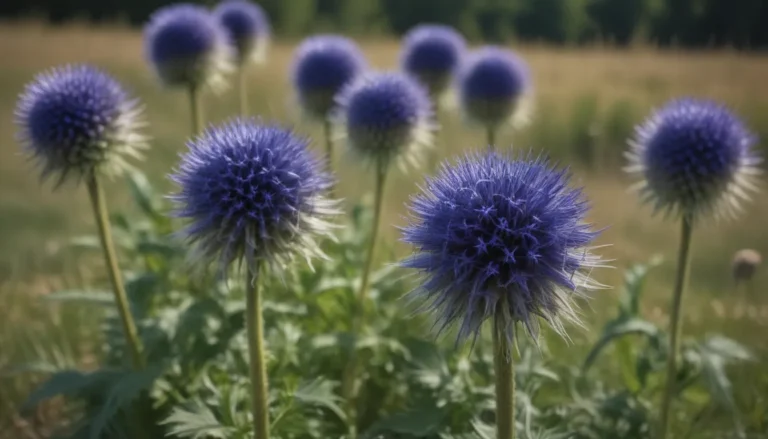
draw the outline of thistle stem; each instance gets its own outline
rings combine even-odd
[[[387,164],[379,160],[377,164],[377,169],[374,204],[374,214],[372,228],[359,290],[355,299],[355,311],[352,317],[352,332],[355,336],[359,335],[364,318],[367,296],[370,284],[370,276],[372,268],[380,222],[383,202],[384,189],[386,182]],[[356,410],[355,403],[356,393],[355,382],[357,375],[358,364],[355,343],[354,341],[349,355],[349,359],[342,378],[342,395],[347,404],[347,413],[349,425],[349,439],[357,438],[356,427]]]
[[[191,85],[189,88],[189,100],[191,115],[191,126],[192,136],[196,136],[200,133],[203,123],[202,109],[200,104],[200,91],[198,85]]]
[[[113,290],[127,345],[130,351],[133,368],[139,370],[144,368],[145,364],[135,323],[131,314],[126,292],[124,286],[118,264],[110,227],[107,208],[103,190],[96,176],[92,175],[88,178],[87,186],[98,229],[108,273]]]
[[[326,159],[328,163],[328,167],[329,171],[333,171],[333,152],[334,146],[332,136],[332,129],[330,120],[326,117],[323,122],[323,128],[325,141],[326,153]]]
[[[660,439],[666,439],[668,434],[672,407],[672,402],[676,390],[677,358],[679,352],[680,338],[682,331],[682,304],[689,274],[690,266],[690,250],[692,238],[692,219],[688,216],[684,216],[682,220],[681,238],[679,250],[675,287],[673,294],[673,298],[671,314],[670,341],[667,361],[666,384],[663,396],[660,415]]]
[[[248,113],[248,93],[246,68],[242,65],[240,65],[237,70],[239,110],[241,116],[246,116]]]
[[[512,356],[512,350],[509,342],[501,325],[501,319],[497,317],[494,321],[493,337],[494,353],[495,382],[496,400],[496,423],[497,439],[515,439],[515,389],[514,362]]]
[[[487,146],[490,151],[495,151],[496,147],[495,142],[496,144],[496,130],[494,126],[490,124],[487,128],[486,134],[487,138]]]
[[[249,262],[246,284],[246,319],[250,366],[252,416],[254,439],[269,439],[268,387],[264,347],[263,332],[262,298],[259,286],[259,280],[260,262]]]

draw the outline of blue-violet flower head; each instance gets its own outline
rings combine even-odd
[[[509,123],[518,128],[530,121],[532,86],[527,64],[517,55],[511,51],[496,46],[487,46],[476,51],[469,56],[467,61],[462,67],[458,76],[459,100],[466,118],[470,121],[489,127],[495,128]]]
[[[635,137],[630,143],[628,172],[641,178],[637,186],[644,200],[653,204],[656,211],[662,211],[668,214],[686,216],[690,219],[710,215],[717,217],[733,216],[740,210],[742,202],[748,200],[750,192],[756,190],[756,182],[761,160],[753,148],[756,140],[739,118],[724,106],[711,101],[694,99],[678,99],[669,103],[655,113],[637,128]]]
[[[337,97],[338,111],[335,120],[337,130],[341,132],[340,137],[345,137],[351,150],[362,158],[371,160],[381,166],[387,166],[394,161],[415,166],[419,164],[423,148],[431,148],[435,125],[432,105],[426,90],[418,81],[406,74],[395,72],[369,72],[345,87]]]
[[[270,39],[270,24],[265,12],[259,5],[249,0],[223,0],[212,12],[220,24],[227,32],[229,43],[234,49],[238,64],[243,65],[250,61],[257,62],[263,62]]]
[[[160,81],[168,86],[200,87],[206,85],[220,90],[225,84],[225,76],[231,70],[235,52],[229,45],[226,31],[209,11],[202,7],[190,4],[175,4],[161,8],[154,12],[144,30],[145,48],[146,55]]]
[[[440,332],[457,323],[459,341],[477,336],[485,319],[493,319],[511,342],[518,322],[536,339],[539,329],[539,317],[565,337],[564,322],[579,323],[575,298],[584,297],[586,290],[601,287],[589,277],[592,269],[601,265],[601,259],[591,253],[591,245],[597,234],[585,221],[588,205],[579,189],[569,188],[568,172],[553,169],[546,160],[524,156],[518,159],[490,152],[465,156],[455,165],[443,164],[438,175],[427,179],[423,192],[413,198],[410,205],[411,221],[403,230],[403,240],[415,247],[415,253],[402,262],[402,266],[418,270],[423,277],[423,284],[412,293],[410,297],[426,299],[421,309],[433,312]]]
[[[328,199],[326,195],[332,184],[332,179],[324,170],[324,163],[308,149],[308,140],[284,128],[247,119],[236,119],[223,125],[210,127],[200,136],[189,143],[189,151],[182,156],[181,163],[172,178],[180,187],[180,191],[172,197],[176,205],[175,216],[189,220],[189,225],[181,232],[194,247],[193,256],[196,261],[207,262],[218,260],[223,271],[235,262],[246,260],[263,261],[278,268],[298,254],[309,260],[312,256],[323,256],[316,241],[319,236],[329,235],[332,227],[326,220],[337,213],[337,203]]]
[[[401,56],[401,65],[403,70],[417,77],[428,89],[432,96],[439,96],[447,90],[459,66],[466,49],[465,39],[454,29],[448,26],[427,24],[417,26],[408,32],[404,38]]]
[[[324,120],[328,118],[335,104],[334,98],[344,87],[352,82],[366,69],[367,65],[364,56],[356,44],[351,40],[345,37],[334,35],[319,35],[305,39],[295,51],[293,66],[293,83],[300,106],[309,117]]]
[[[127,93],[120,83],[99,69],[86,65],[66,65],[39,74],[25,88],[19,98],[15,114],[19,129],[18,138],[28,154],[41,165],[43,179],[54,175],[60,184],[70,177],[80,180],[99,174],[114,175],[125,171],[129,166],[125,159],[129,156],[140,158],[140,150],[146,149],[146,138],[139,132],[143,125],[139,103]]]

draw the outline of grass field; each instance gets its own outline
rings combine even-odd
[[[523,132],[502,135],[502,143],[550,155],[563,165],[572,165],[577,180],[584,185],[594,207],[590,220],[605,230],[600,243],[611,244],[603,253],[619,267],[662,253],[666,262],[653,278],[645,306],[654,319],[665,320],[658,307],[667,305],[679,227],[652,216],[650,209],[639,205],[637,197],[626,190],[630,183],[621,173],[624,142],[633,127],[656,105],[676,96],[687,95],[713,98],[726,103],[740,113],[763,139],[768,137],[768,57],[730,52],[659,52],[640,48],[622,51],[599,48],[567,49],[522,46],[519,50],[532,67],[536,90],[536,111],[533,124]],[[13,113],[18,93],[37,71],[64,63],[87,62],[103,67],[129,86],[145,104],[152,144],[142,167],[156,186],[171,190],[166,174],[176,163],[189,127],[186,96],[181,92],[160,89],[143,60],[141,32],[119,28],[96,28],[77,25],[53,28],[32,23],[0,25],[0,305],[0,370],[19,359],[12,334],[19,325],[34,325],[33,319],[44,317],[32,303],[36,296],[90,277],[89,267],[62,250],[62,241],[93,226],[85,192],[65,186],[54,192],[49,185],[40,185],[35,170],[20,154],[14,135]],[[768,297],[762,289],[768,277],[758,273],[754,290],[745,307],[738,306],[730,286],[730,259],[736,250],[747,247],[768,255],[768,190],[756,196],[739,220],[721,224],[708,224],[696,231],[687,327],[693,332],[721,332],[741,341],[753,349],[765,366],[768,359],[768,343],[763,335],[768,327]],[[291,103],[289,72],[293,42],[278,41],[272,48],[267,65],[254,67],[249,77],[252,114],[286,123],[319,140],[319,128],[303,123]],[[482,134],[464,126],[458,115],[445,111],[437,147],[447,157],[482,146]],[[384,224],[403,224],[404,204],[423,177],[414,172],[391,179],[386,202]],[[352,202],[369,193],[373,183],[369,173],[338,153],[339,194]],[[398,48],[396,41],[360,41],[365,52],[376,67],[395,68]],[[205,112],[209,122],[221,121],[237,109],[232,93],[205,96]],[[121,210],[132,210],[122,181],[109,186],[111,207]],[[595,323],[609,318],[598,313],[615,299],[616,291],[606,291],[593,302],[597,313],[585,315]],[[599,272],[598,278],[609,285],[620,285],[620,270]],[[386,241],[395,243],[396,229],[388,226],[382,231]],[[77,315],[64,317],[64,329],[77,327]],[[597,151],[598,158],[587,164],[584,147]],[[408,249],[397,243],[397,253],[404,254]],[[43,332],[55,325],[40,323]]]

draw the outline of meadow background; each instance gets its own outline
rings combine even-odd
[[[65,341],[84,368],[94,364],[88,348],[94,341],[98,315],[40,304],[39,297],[52,291],[85,285],[99,274],[100,264],[68,248],[68,240],[94,228],[85,191],[66,186],[54,191],[40,183],[32,166],[21,154],[16,140],[13,112],[18,94],[36,72],[62,63],[89,62],[105,68],[145,103],[151,146],[141,167],[153,184],[166,193],[174,188],[165,175],[176,164],[189,130],[187,96],[181,91],[161,90],[144,62],[141,31],[126,25],[71,22],[54,26],[37,20],[0,22],[0,381],[0,437],[23,421],[14,413],[35,379],[1,374],[16,364],[32,360],[37,346]],[[642,310],[649,320],[665,324],[678,238],[678,226],[654,217],[627,188],[631,183],[621,172],[626,141],[635,126],[656,106],[673,97],[688,95],[715,99],[730,105],[762,139],[768,139],[768,57],[759,52],[743,52],[727,48],[696,49],[656,48],[642,44],[619,48],[596,43],[574,47],[529,43],[510,43],[529,63],[533,74],[537,105],[532,125],[520,132],[501,134],[499,145],[549,155],[561,165],[570,167],[594,206],[589,219],[605,230],[598,243],[611,245],[601,252],[617,267],[595,273],[597,279],[611,286],[621,286],[623,268],[660,254],[665,261],[650,278]],[[751,348],[757,360],[732,374],[736,395],[747,399],[768,395],[768,297],[763,288],[768,278],[760,269],[748,298],[734,292],[730,275],[732,254],[742,248],[752,248],[768,255],[768,191],[762,190],[737,221],[703,226],[695,231],[690,289],[687,299],[685,332],[692,335],[720,332]],[[302,121],[293,103],[289,72],[292,52],[298,40],[288,32],[273,42],[266,64],[249,70],[250,104],[252,114],[287,124],[315,139],[318,152],[322,150],[320,129]],[[395,226],[404,224],[405,203],[425,176],[420,171],[390,178],[385,201],[382,240],[399,257],[410,250],[399,242]],[[483,132],[466,127],[456,111],[444,110],[436,147],[442,159],[483,147]],[[371,194],[373,183],[370,172],[340,153],[334,166],[339,172],[338,195],[353,203]],[[396,68],[399,45],[394,37],[372,36],[356,38],[371,63],[378,68]],[[612,317],[619,290],[599,291],[584,314],[588,327],[597,327]],[[223,120],[237,111],[236,99],[231,90],[221,95],[208,94],[204,97],[206,118],[212,123]],[[112,210],[130,213],[136,211],[123,181],[113,181],[107,189]],[[574,329],[572,346],[555,345],[554,349],[582,359],[583,349],[598,334]],[[764,140],[760,151],[768,152]]]

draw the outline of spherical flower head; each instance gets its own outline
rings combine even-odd
[[[152,14],[144,32],[146,55],[160,80],[167,86],[199,87],[205,85],[220,88],[225,84],[224,77],[231,70],[234,53],[229,45],[226,31],[207,9],[189,4],[176,4],[161,8]]]
[[[224,0],[214,10],[214,15],[220,24],[226,30],[230,45],[235,49],[237,63],[242,65],[250,61],[262,62],[264,58],[270,37],[270,24],[264,11],[259,5],[247,0]]]
[[[518,128],[528,122],[530,110],[531,80],[527,65],[521,58],[511,51],[497,47],[490,46],[480,49],[472,54],[459,73],[458,84],[461,105],[466,117],[471,121],[493,128],[509,123]]]
[[[293,71],[293,83],[300,105],[307,115],[314,118],[323,120],[327,119],[335,104],[334,98],[344,86],[348,85],[364,71],[367,64],[361,51],[353,41],[344,37],[333,35],[321,35],[308,38],[297,48],[294,58]]]
[[[426,89],[413,78],[404,73],[390,72],[380,73],[376,72],[363,75],[343,89],[337,97],[338,111],[336,125],[346,138],[350,149],[362,157],[373,161],[381,165],[387,166],[393,161],[418,165],[422,149],[431,146],[434,129],[434,116],[431,103]]]
[[[751,280],[757,270],[762,263],[762,256],[758,251],[751,249],[743,249],[735,252],[732,262],[732,273],[734,281],[738,283]]]
[[[54,176],[61,185],[69,176],[79,180],[98,174],[116,175],[129,167],[125,159],[129,156],[140,158],[139,150],[146,148],[145,137],[139,133],[143,124],[139,105],[116,80],[100,70],[87,65],[66,65],[40,74],[26,86],[19,99],[15,114],[19,130],[18,137],[28,154],[41,164],[43,178]]]
[[[628,172],[642,178],[638,186],[643,198],[653,204],[656,210],[685,216],[692,219],[711,214],[715,216],[733,216],[740,208],[741,201],[747,200],[749,192],[755,189],[755,180],[759,170],[760,159],[752,149],[755,139],[740,120],[726,108],[714,102],[694,99],[680,99],[668,103],[637,128],[635,137],[630,143]]]
[[[403,70],[417,77],[428,89],[432,96],[439,96],[447,90],[464,54],[466,47],[466,43],[463,37],[454,29],[448,26],[438,25],[420,25],[409,31],[404,38],[401,59],[401,63]]]
[[[428,179],[422,193],[413,198],[410,207],[411,221],[403,230],[403,240],[415,247],[416,253],[402,262],[403,266],[418,270],[423,276],[423,283],[411,295],[427,299],[423,309],[434,312],[440,332],[456,322],[459,326],[459,340],[478,335],[485,319],[497,319],[511,342],[516,324],[521,323],[534,338],[539,330],[538,318],[545,320],[561,335],[565,335],[564,322],[578,322],[574,298],[584,296],[584,291],[600,286],[589,279],[589,272],[601,263],[600,258],[590,253],[590,246],[597,233],[584,221],[589,207],[579,189],[570,189],[567,172],[552,169],[545,160],[527,157],[514,159],[492,153],[465,156],[454,166],[444,164],[438,176]]]
[[[244,259],[261,260],[278,268],[298,253],[308,258],[322,254],[315,241],[318,236],[329,234],[331,227],[326,218],[337,213],[336,203],[326,198],[327,191],[331,188],[332,180],[325,172],[322,160],[314,156],[308,148],[308,141],[283,128],[246,119],[237,119],[223,125],[210,128],[189,143],[189,151],[182,156],[180,166],[172,178],[180,187],[179,193],[172,197],[176,205],[175,215],[189,220],[189,224],[182,233],[194,247],[193,256],[196,261],[208,262],[218,260],[223,271],[233,263]]]

